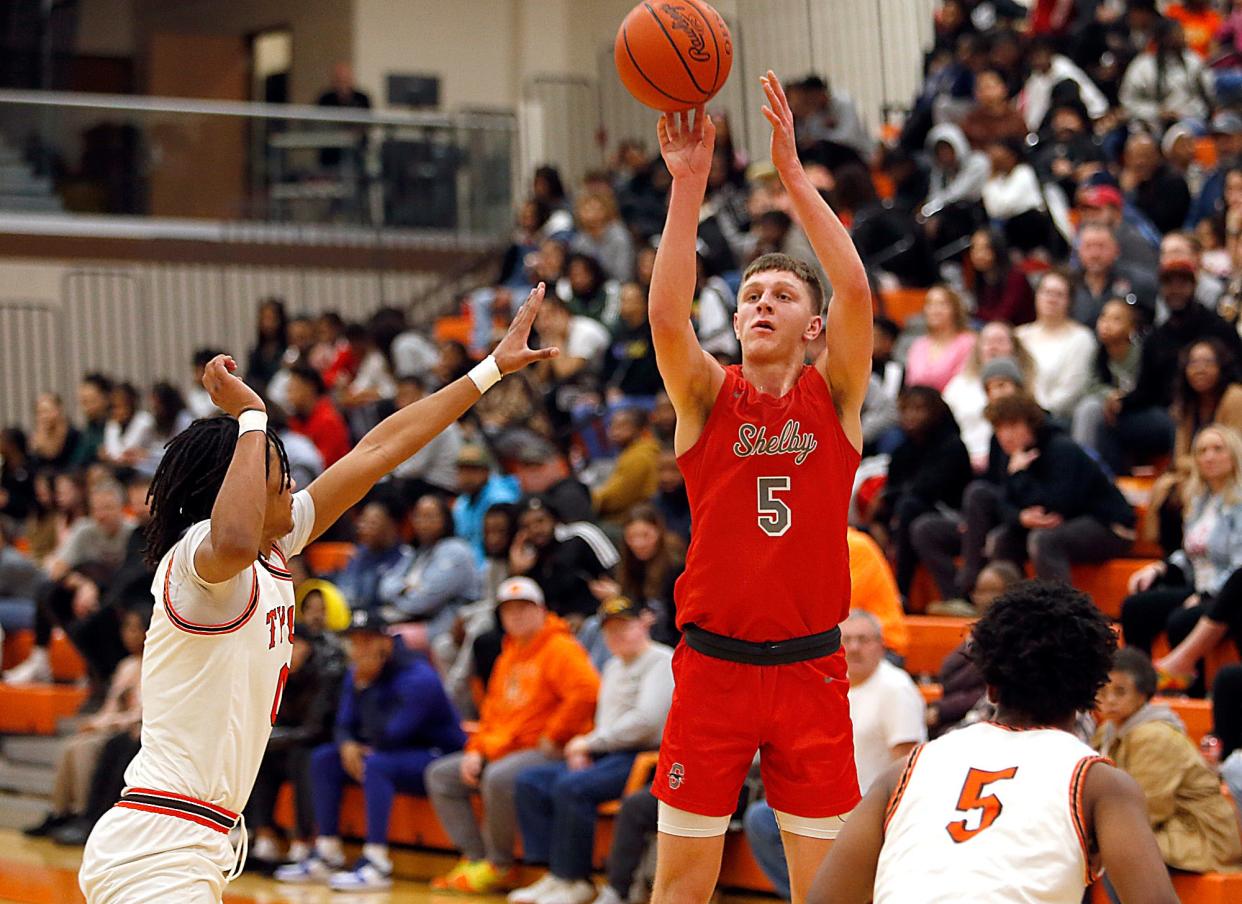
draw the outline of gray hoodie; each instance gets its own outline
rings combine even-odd
[[[960,127],[952,123],[944,123],[930,129],[925,144],[930,166],[929,196],[920,212],[923,217],[931,217],[948,205],[960,202],[980,202],[984,185],[991,175],[990,162],[984,152],[972,150],[968,141]],[[941,142],[949,144],[956,151],[957,167],[952,171],[946,171],[937,164],[934,147]]]
[[[1098,737],[1099,743],[1096,749],[1107,750],[1116,739],[1123,737],[1138,726],[1153,722],[1167,722],[1183,733],[1186,733],[1185,725],[1177,714],[1166,704],[1156,704],[1148,702],[1128,719],[1119,725],[1111,721],[1104,724]]]

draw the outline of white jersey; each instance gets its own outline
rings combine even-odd
[[[275,545],[269,558],[260,556],[252,566],[227,581],[212,585],[197,575],[193,555],[210,531],[210,521],[195,523],[161,560],[151,587],[156,603],[144,650],[142,670],[143,713],[141,749],[124,774],[127,788],[170,792],[240,813],[249,798],[269,737],[288,673],[294,626],[294,591],[286,560],[302,550],[314,525],[314,504],[306,491],[293,495],[293,529]],[[225,623],[212,624],[202,619],[211,610],[240,613]]]
[[[1093,880],[1081,807],[1088,766],[1103,759],[1070,733],[1054,729],[1017,730],[986,721],[953,732],[913,750],[886,810],[884,840],[876,871],[873,904],[931,904],[968,901],[978,904],[1080,904],[1086,884]]]

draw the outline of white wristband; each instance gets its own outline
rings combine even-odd
[[[266,433],[268,421],[267,412],[255,409],[251,409],[242,412],[238,417],[239,431],[239,437],[249,432],[261,432]]]
[[[502,379],[502,374],[493,355],[490,355],[470,370],[467,375],[482,395]]]

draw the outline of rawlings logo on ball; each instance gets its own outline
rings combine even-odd
[[[673,29],[684,32],[691,41],[691,45],[687,53],[690,58],[697,62],[709,62],[712,58],[706,51],[706,39],[703,34],[702,22],[696,17],[691,18],[683,6],[673,3],[663,3],[660,8],[672,19],[671,25]]]

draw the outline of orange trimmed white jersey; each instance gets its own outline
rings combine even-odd
[[[266,557],[260,556],[251,567],[223,583],[208,584],[195,572],[194,553],[210,532],[210,521],[193,524],[160,562],[152,586],[155,603],[142,663],[143,715],[141,749],[124,774],[127,788],[170,792],[241,813],[252,790],[289,671],[294,625],[294,589],[286,561],[305,546],[314,524],[314,504],[307,491],[293,496],[293,528]],[[240,613],[223,623],[212,623],[211,612]]]
[[[964,900],[977,904],[1080,904],[1085,886],[1093,880],[1081,809],[1086,773],[1091,764],[1105,760],[1073,735],[1057,729],[1016,730],[985,721],[953,732],[913,750],[886,810],[884,837],[875,879],[873,904],[958,904]]]

